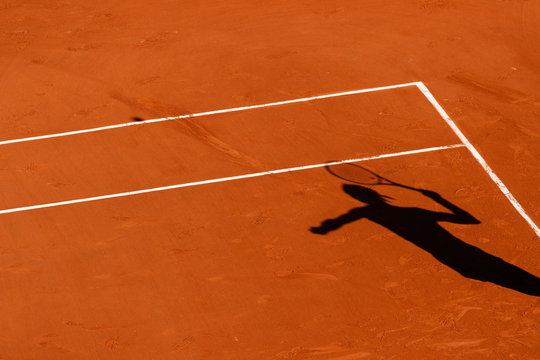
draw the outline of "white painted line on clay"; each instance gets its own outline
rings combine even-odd
[[[105,126],[71,131],[30,137],[7,140],[0,141],[0,145],[6,145],[16,143],[40,140],[102,131],[139,125],[189,118],[206,116],[234,112],[257,109],[304,102],[350,95],[387,90],[412,86],[418,85],[414,82],[387,86],[348,91],[289,100],[275,102],[263,104],[246,106],[210,111],[190,114],[139,121]]]
[[[501,180],[494,172],[484,159],[463,133],[461,131],[431,93],[427,87],[421,82],[416,82],[419,89],[430,102],[470,152],[491,178],[518,212],[526,221],[536,234],[540,238],[540,229],[532,219],[528,215],[520,204]]]
[[[0,210],[0,214],[12,213],[67,205],[116,198],[161,191],[217,183],[264,176],[306,170],[341,164],[359,162],[394,157],[451,149],[466,146],[462,144],[454,144],[445,146],[433,147],[407,151],[379,155],[353,159],[329,162],[318,164],[301,166],[241,175],[192,182],[172,185],[145,189],[105,195],[43,204],[15,208]]]

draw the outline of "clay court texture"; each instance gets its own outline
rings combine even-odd
[[[0,3],[0,296],[0,359],[245,359],[332,360],[381,359],[540,359],[540,50],[540,2],[532,0],[248,1],[38,1],[6,0]],[[367,182],[338,169],[365,169],[383,183]]]

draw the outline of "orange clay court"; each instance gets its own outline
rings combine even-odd
[[[246,1],[41,1],[7,0],[0,3],[0,275],[0,359],[233,359],[320,360],[394,359],[540,359],[540,85],[540,3],[532,0]]]

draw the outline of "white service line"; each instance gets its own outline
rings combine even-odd
[[[435,108],[441,116],[471,153],[474,157],[487,173],[518,212],[526,221],[534,231],[539,238],[540,236],[540,229],[532,219],[528,215],[520,204],[501,180],[494,172],[476,149],[465,136],[427,88],[422,82],[418,82],[417,86],[419,89]]]
[[[417,82],[408,83],[379,87],[342,92],[295,99],[256,105],[245,106],[197,113],[139,121],[105,126],[65,132],[37,136],[0,141],[0,145],[4,145],[16,143],[47,139],[74,135],[108,130],[132,126],[161,122],[175,120],[212,115],[256,109],[290,104],[343,96],[401,88],[411,86],[418,86]]]
[[[101,200],[135,195],[181,188],[223,182],[251,178],[269,175],[312,169],[341,164],[359,162],[378,159],[402,156],[443,150],[463,147],[466,145],[460,144],[454,144],[445,146],[433,147],[407,151],[346,160],[329,162],[319,164],[302,166],[261,172],[220,178],[165,186],[125,192],[98,196],[71,200],[22,207],[0,210],[0,214],[4,214],[67,205]]]

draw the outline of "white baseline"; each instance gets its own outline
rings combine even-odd
[[[417,82],[408,83],[379,87],[348,91],[295,99],[256,105],[245,106],[218,110],[168,117],[159,118],[133,122],[123,123],[92,128],[71,131],[30,137],[7,140],[0,141],[0,145],[6,145],[16,143],[40,140],[102,131],[147,124],[189,118],[206,116],[234,112],[284,105],[337,97],[387,90],[412,86],[418,86]]]

